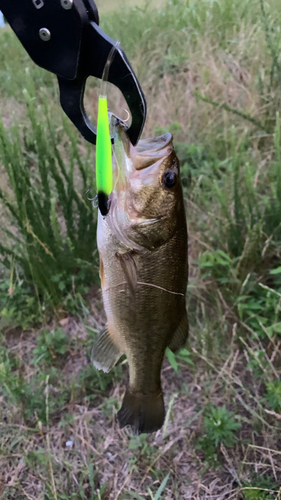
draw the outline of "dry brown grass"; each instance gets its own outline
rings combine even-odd
[[[251,124],[238,118],[234,115],[201,102],[196,99],[196,91],[199,90],[202,95],[207,96],[214,101],[227,104],[234,108],[248,113],[254,117],[261,117],[263,110],[261,106],[260,97],[256,84],[257,65],[261,63],[266,54],[265,43],[262,47],[260,41],[258,53],[255,49],[257,45],[257,35],[254,31],[252,26],[248,26],[238,38],[235,48],[231,54],[212,44],[210,36],[206,35],[199,40],[195,48],[188,47],[188,58],[180,70],[172,68],[159,79],[154,68],[160,65],[163,56],[160,52],[149,58],[147,74],[141,74],[145,94],[148,98],[148,117],[145,130],[148,135],[153,134],[156,124],[164,127],[168,124],[177,123],[181,125],[181,140],[191,143],[197,141],[198,133],[203,137],[206,143],[211,142],[214,137],[218,138],[218,132],[228,131],[232,124],[239,127],[241,131],[246,127],[251,128]],[[187,48],[188,38],[183,38],[182,45]]]

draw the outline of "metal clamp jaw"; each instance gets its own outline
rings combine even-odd
[[[90,75],[102,79],[103,70],[111,49],[115,45],[115,41],[106,35],[99,27],[99,19],[96,5],[93,0],[0,0],[0,8],[17,36],[35,63],[57,75],[60,89],[60,101],[64,111],[86,140],[94,144],[96,143],[96,129],[91,123],[85,111],[83,102],[86,80]],[[128,135],[133,145],[137,143],[143,129],[146,117],[146,103],[144,95],[134,72],[122,49],[118,47],[108,74],[108,81],[117,86],[125,97],[132,116],[132,122],[128,131]]]

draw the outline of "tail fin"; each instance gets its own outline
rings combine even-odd
[[[151,393],[147,395],[140,393],[133,393],[127,390],[123,400],[122,406],[117,415],[117,419],[121,428],[125,427],[127,425],[131,426],[134,434],[138,435],[142,433],[150,433],[156,431],[162,427],[164,421],[165,413],[163,396],[162,392]]]

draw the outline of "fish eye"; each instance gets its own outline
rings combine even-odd
[[[176,185],[177,181],[177,174],[173,171],[168,171],[164,173],[162,180],[163,183],[166,188],[172,188]]]

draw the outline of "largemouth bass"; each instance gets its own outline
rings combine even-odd
[[[173,148],[172,135],[168,133],[159,137],[140,141],[135,148],[131,145],[123,125],[119,121],[115,128],[115,140],[113,160],[113,178],[114,186],[109,213],[104,218],[99,211],[97,238],[100,261],[100,275],[103,299],[107,320],[107,329],[99,335],[93,349],[93,363],[97,368],[107,372],[114,366],[122,354],[126,354],[129,367],[129,385],[117,418],[121,428],[129,424],[135,434],[157,431],[163,425],[165,414],[161,384],[161,368],[166,347],[175,352],[185,344],[188,333],[188,322],[185,301],[188,269],[186,220],[178,159]]]

